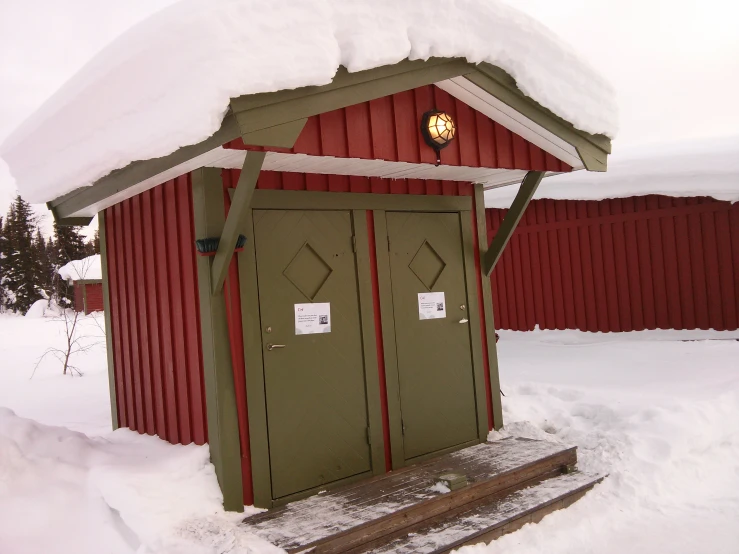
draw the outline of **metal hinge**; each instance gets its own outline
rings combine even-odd
[[[390,251],[391,250],[390,245],[390,238],[388,235],[387,239],[387,243],[388,251]]]
[[[357,251],[357,245],[356,236],[352,236],[352,248],[354,253],[358,252]]]
[[[406,428],[403,420],[401,418],[401,422],[402,434],[405,435]]]
[[[367,443],[371,445],[372,442],[371,437],[371,428],[369,427],[366,428],[366,433]]]

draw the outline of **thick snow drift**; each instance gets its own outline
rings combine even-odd
[[[221,505],[222,500],[207,446],[174,446],[158,439],[122,429],[102,437],[92,437],[61,427],[51,427],[18,417],[10,410],[0,407],[0,505],[0,552],[11,554],[53,552],[59,554],[105,552],[113,554],[144,553],[189,553],[225,552],[223,546],[238,546],[241,552],[267,553],[280,551],[249,534],[236,532],[241,514],[225,514]],[[215,548],[206,549],[208,542]]]
[[[244,514],[225,514],[221,506],[222,498],[206,446],[174,446],[157,438],[138,434],[125,428],[111,433],[111,426],[103,319],[94,313],[78,320],[78,330],[90,349],[74,356],[72,361],[85,376],[62,375],[61,364],[49,355],[34,370],[37,361],[47,347],[63,347],[66,340],[64,320],[48,316],[35,319],[0,313],[0,485],[0,554],[212,554],[222,552],[258,554],[275,553],[277,549],[250,535],[238,532],[237,524]]]
[[[73,260],[58,269],[59,276],[66,281],[102,279],[101,255],[97,254],[80,260]]]
[[[719,200],[734,202],[739,201],[739,136],[630,148],[621,153],[617,153],[610,158],[608,171],[604,173],[582,171],[548,177],[539,186],[533,198],[584,200],[596,200],[655,194],[679,197],[710,196]],[[485,207],[509,208],[519,186],[509,186],[485,191]]]
[[[91,183],[130,162],[158,157],[207,138],[217,130],[232,96],[330,83],[341,64],[353,72],[395,63],[407,58],[461,57],[473,62],[489,62],[509,72],[526,94],[584,131],[615,136],[618,120],[614,89],[587,63],[539,22],[498,0],[303,0],[181,0],[132,28],[104,49],[12,134],[0,149],[24,197],[31,202],[44,202]]]

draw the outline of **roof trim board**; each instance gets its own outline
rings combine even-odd
[[[463,76],[435,83],[435,85],[466,104],[517,134],[538,147],[570,165],[574,170],[582,169],[584,165],[575,147],[487,92]]]
[[[516,87],[515,80],[501,69],[486,63],[476,65],[477,71],[465,75],[465,77],[491,95],[538,124],[566,142],[576,147],[586,169],[590,171],[605,171],[607,167],[607,157],[611,152],[611,140],[603,135],[594,135],[577,129],[570,123],[557,116],[527,96]]]

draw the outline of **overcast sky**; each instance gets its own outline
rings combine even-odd
[[[621,114],[621,131],[613,146],[615,157],[624,146],[726,135],[739,135],[739,1],[727,0],[508,0],[514,5],[536,17],[576,48],[611,80],[618,92]],[[104,45],[138,21],[176,0],[0,0],[0,141]],[[4,214],[16,190],[4,163],[0,160],[0,214]]]

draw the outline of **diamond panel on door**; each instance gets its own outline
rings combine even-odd
[[[283,273],[286,278],[312,302],[333,271],[329,264],[322,258],[308,242],[303,244],[298,252],[288,265]]]
[[[430,291],[431,291],[445,268],[446,264],[433,247],[425,240],[424,240],[417,252],[409,264],[410,269],[426,287]]]

